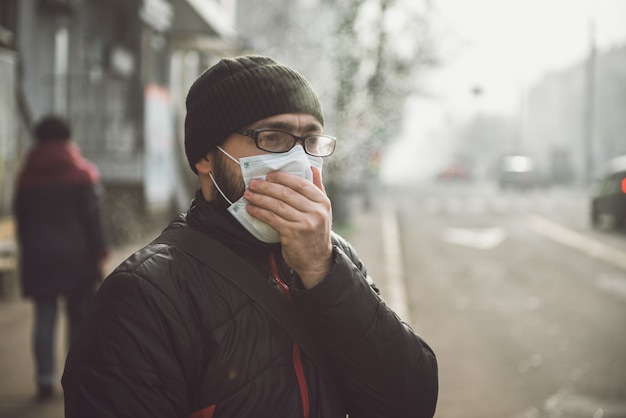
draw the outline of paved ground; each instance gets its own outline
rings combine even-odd
[[[30,340],[32,313],[32,307],[31,303],[18,297],[17,290],[12,287],[9,293],[0,303],[0,418],[60,418],[64,416],[63,400],[60,382],[56,388],[56,396],[49,402],[39,404],[35,400],[34,368],[31,353]],[[57,339],[57,369],[59,376],[62,372],[65,354],[65,317],[61,315],[58,322]],[[139,245],[138,244],[115,248],[108,262],[107,269],[109,272]]]
[[[29,302],[21,300],[15,296],[0,302],[0,418],[63,418],[64,414],[63,400],[60,383],[57,385],[55,399],[42,404],[35,402],[34,372],[30,347],[30,334],[32,309]],[[361,257],[368,265],[370,273],[384,290],[384,279],[383,263],[379,262],[382,258],[380,213],[376,211],[363,212],[357,210],[351,226],[340,231],[357,249]],[[121,248],[116,248],[109,262],[108,269],[110,270],[142,243]],[[58,338],[57,366],[60,374],[63,366],[65,351],[63,338]],[[65,320],[61,318],[58,335],[62,337],[65,331]]]

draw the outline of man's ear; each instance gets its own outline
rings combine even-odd
[[[214,199],[215,195],[214,187],[213,183],[210,178],[210,174],[212,174],[213,170],[213,163],[215,160],[215,153],[212,151],[203,157],[194,165],[197,172],[200,185],[205,200],[210,201]]]
[[[211,152],[199,160],[195,165],[196,171],[197,171],[199,175],[207,175],[212,172],[213,168],[213,160],[214,154]]]

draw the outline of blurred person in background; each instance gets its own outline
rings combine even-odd
[[[68,321],[68,347],[74,337],[98,284],[102,278],[102,266],[109,251],[103,234],[99,176],[97,169],[92,163],[83,158],[79,149],[72,141],[70,128],[64,120],[51,114],[41,119],[34,128],[35,144],[27,154],[18,176],[14,201],[14,210],[19,248],[22,296],[32,299],[34,304],[34,322],[32,346],[36,372],[37,396],[41,402],[54,396],[54,387],[58,380],[55,369],[55,329],[60,296],[64,298]]]
[[[200,257],[184,245],[161,241],[159,237],[122,263],[103,283],[68,356],[63,379],[67,418],[132,417],[190,417],[195,418],[242,417],[405,417],[430,418],[434,414],[438,390],[437,361],[431,348],[383,302],[354,249],[331,229],[331,204],[324,190],[321,173],[322,161],[334,151],[336,139],[323,133],[324,120],[318,96],[300,73],[265,56],[247,56],[223,59],[200,75],[191,87],[186,100],[185,145],[189,166],[198,175],[200,186],[187,213],[179,215],[164,231],[178,231],[182,237],[203,237],[190,245],[202,252]],[[240,274],[296,308],[304,318],[301,330],[315,340],[329,362],[324,368],[274,318],[228,277]],[[213,243],[225,247],[233,257],[217,256]],[[248,265],[252,274],[242,274],[242,265]],[[226,274],[217,267],[225,264]]]

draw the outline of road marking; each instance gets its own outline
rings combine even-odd
[[[545,405],[545,411],[551,416],[574,416],[578,417],[609,418],[613,418],[624,417],[626,412],[626,402],[622,400],[604,400],[586,396],[579,394],[569,393],[566,389],[558,392],[546,400]]]
[[[399,227],[395,209],[391,206],[385,205],[382,209],[381,221],[382,223],[382,233],[384,257],[384,266],[386,279],[385,283],[386,287],[385,300],[398,316],[406,322],[410,321],[403,265],[404,267],[401,251]]]
[[[626,300],[626,276],[618,276],[600,275],[596,280],[597,287],[613,295],[622,299]]]
[[[594,258],[608,262],[626,270],[626,252],[616,249],[568,229],[562,226],[537,215],[530,215],[528,222],[531,229],[538,233],[565,245],[576,249]]]
[[[484,250],[494,248],[505,240],[506,236],[506,232],[503,228],[497,227],[492,228],[476,229],[447,228],[444,232],[443,239],[448,242],[456,244]]]

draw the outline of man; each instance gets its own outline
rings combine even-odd
[[[71,140],[71,132],[67,122],[56,116],[43,117],[34,130],[36,143],[29,151],[18,177],[14,205],[18,241],[20,245],[20,271],[22,292],[25,297],[34,299],[34,323],[33,342],[38,400],[43,401],[52,397],[58,378],[55,374],[55,331],[59,297],[65,297],[69,328],[68,339],[72,340],[101,278],[101,269],[108,251],[103,233],[99,195],[100,184],[98,171],[94,165],[82,157],[79,149]]]
[[[432,350],[384,304],[368,281],[364,267],[349,244],[331,231],[331,205],[321,181],[321,158],[334,152],[335,139],[323,133],[323,115],[316,93],[299,73],[264,56],[247,56],[222,60],[202,74],[191,87],[186,100],[185,145],[189,165],[199,178],[200,187],[187,213],[175,220],[165,231],[199,232],[235,252],[236,261],[228,264],[207,245],[197,257],[176,245],[159,243],[159,239],[134,254],[104,281],[82,334],[68,356],[64,378],[66,417],[190,417],[194,418],[247,417],[433,417],[437,395],[437,364]],[[273,282],[272,296],[281,291],[305,318],[302,330],[316,340],[329,362],[325,367],[308,353],[263,306],[233,283],[245,264],[255,272],[242,279]],[[227,264],[226,273],[219,272],[219,264]],[[199,261],[205,254],[212,266]]]

